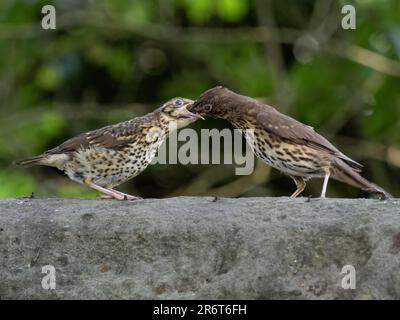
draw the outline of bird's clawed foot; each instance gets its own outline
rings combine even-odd
[[[297,188],[295,192],[289,197],[294,198],[295,198],[304,191],[306,185],[305,180],[301,177],[297,177],[291,176],[291,178],[295,181]]]
[[[132,201],[137,200],[143,199],[142,198],[123,193],[119,191],[115,190],[111,188],[106,188],[98,185],[94,183],[89,180],[85,180],[84,183],[90,187],[106,195],[101,196],[101,199],[114,199],[122,201],[123,200],[128,200]]]
[[[120,200],[127,200],[131,201],[140,200],[143,198],[135,196],[124,193],[121,192],[113,189],[108,189],[111,191],[116,195],[115,199]]]
[[[298,189],[289,197],[291,198],[295,198],[304,190]]]
[[[103,199],[107,200],[114,199],[121,201],[129,200],[128,201],[142,200],[143,198],[126,194],[116,194],[114,195],[101,195],[100,198]]]

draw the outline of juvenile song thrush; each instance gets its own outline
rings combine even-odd
[[[63,171],[73,180],[86,185],[113,198],[120,200],[134,200],[139,198],[113,189],[113,188],[138,175],[147,167],[154,157],[158,148],[172,131],[188,125],[198,119],[202,117],[187,110],[188,107],[192,105],[193,101],[185,98],[174,98],[167,102],[163,106],[144,116],[84,133],[66,141],[59,146],[47,151],[41,155],[19,161],[15,164],[20,166],[43,165],[55,167]]]
[[[290,176],[296,184],[297,190],[291,195],[296,198],[305,188],[307,179],[317,177],[324,178],[321,196],[325,198],[329,177],[371,193],[376,193],[385,199],[387,196],[386,192],[374,184],[363,178],[359,173],[362,166],[342,153],[327,140],[313,130],[313,128],[279,112],[274,108],[249,97],[237,94],[223,87],[216,87],[204,92],[188,110],[203,116],[207,115],[213,117],[222,118],[231,122],[234,127],[241,130],[256,155],[269,165]]]

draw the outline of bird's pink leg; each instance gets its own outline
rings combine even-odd
[[[141,197],[130,195],[116,190],[111,188],[108,188],[108,190],[112,191],[117,194],[122,195],[120,196],[124,197],[124,200],[138,200],[142,199]]]
[[[291,198],[295,198],[296,197],[303,192],[306,186],[306,184],[303,178],[299,177],[290,176],[295,181],[297,189],[296,190],[291,196]]]
[[[325,198],[327,189],[328,183],[330,176],[330,172],[327,172],[324,178],[323,188],[322,189],[321,198]]]
[[[87,179],[85,179],[84,182],[85,184],[94,189],[105,194],[107,198],[110,198],[120,200],[136,200],[140,199],[140,198],[126,194],[123,193],[112,189],[108,189],[100,186],[94,183]]]

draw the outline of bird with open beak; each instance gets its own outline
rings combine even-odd
[[[184,98],[173,98],[154,111],[144,116],[81,134],[40,155],[15,162],[20,166],[42,165],[55,167],[65,172],[71,180],[84,184],[106,195],[105,197],[121,200],[135,200],[141,198],[123,193],[113,188],[141,173],[148,166],[155,156],[158,148],[168,136],[173,131],[186,126],[203,117],[188,110],[194,101]]]
[[[387,193],[376,185],[368,181],[359,174],[362,165],[351,159],[341,152],[322,136],[315,132],[313,128],[279,112],[274,108],[249,97],[241,95],[220,86],[204,92],[188,110],[199,115],[226,119],[236,128],[241,130],[249,144],[257,156],[269,165],[290,176],[298,187],[291,197],[297,197],[305,188],[307,180],[311,178],[324,178],[321,197],[325,197],[329,179],[332,178],[371,193],[379,194],[383,198],[389,197]]]

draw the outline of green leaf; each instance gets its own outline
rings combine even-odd
[[[214,10],[214,1],[212,0],[185,0],[184,2],[184,6],[186,10],[188,16],[190,20],[196,23],[204,23],[210,20]]]
[[[217,3],[217,11],[219,16],[224,20],[230,22],[237,22],[243,19],[246,15],[248,11],[248,4],[247,0],[218,0]]]
[[[60,86],[63,80],[63,76],[59,69],[55,66],[51,65],[46,65],[39,68],[36,75],[36,82],[40,88],[50,91],[54,90]]]

